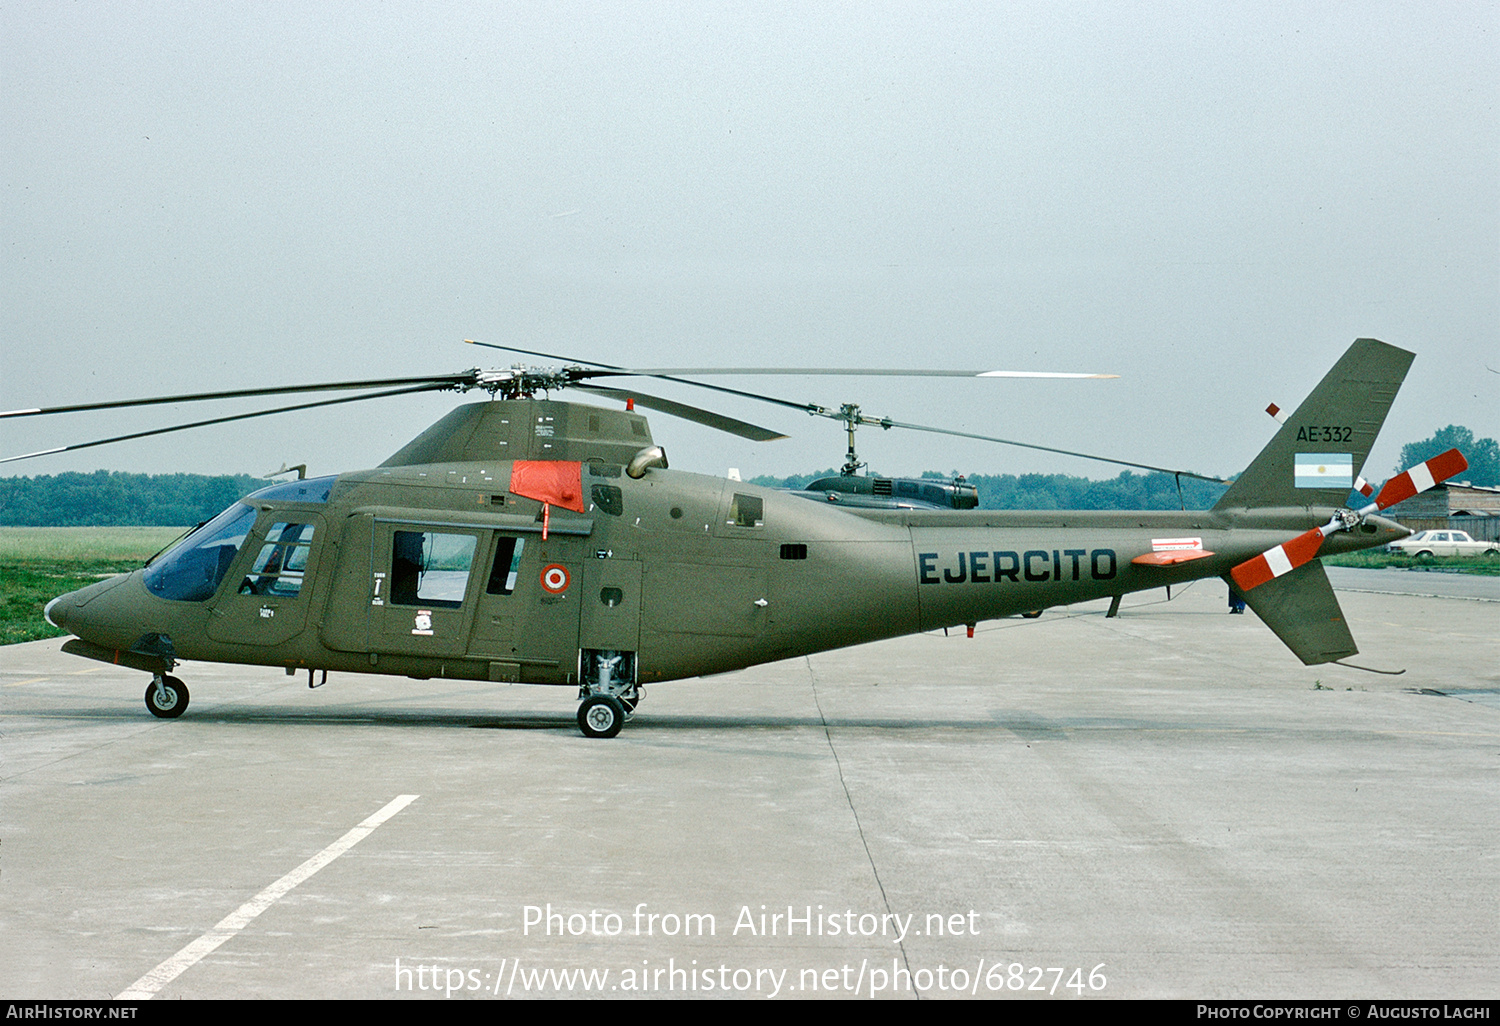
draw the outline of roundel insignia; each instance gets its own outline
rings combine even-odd
[[[566,568],[557,564],[552,564],[543,568],[540,577],[540,581],[544,590],[553,594],[561,594],[568,589],[570,582],[570,576]]]

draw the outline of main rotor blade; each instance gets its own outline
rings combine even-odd
[[[0,459],[0,463],[11,462],[184,430],[282,413],[420,392],[443,390],[451,386],[444,384],[434,384],[430,383],[409,388],[307,403],[273,409],[233,415],[133,433],[82,443],[73,444]]]
[[[828,368],[734,368],[712,367],[658,368],[632,368],[472,340],[464,340],[469,344],[526,355],[593,366],[602,370],[592,371],[580,367],[589,376],[637,375],[659,377],[675,380],[676,375],[789,375],[929,377],[1091,379],[1114,379],[1120,376],[1112,374],[1048,372],[909,369]]]
[[[675,378],[665,375],[652,375],[660,380],[665,380],[778,405],[811,414],[821,409],[816,404],[795,402],[751,392],[680,378]],[[569,357],[472,340],[464,340],[468,344],[554,360],[560,360],[575,363],[591,363],[596,367],[617,371],[627,371],[624,367],[585,360],[579,360]]]
[[[991,436],[894,421],[886,419],[877,420],[866,418],[861,423],[883,427],[895,427],[985,441],[1072,456],[1090,460],[1164,473],[1222,484],[1230,483],[1223,479],[1186,471],[1106,457],[1053,447],[1044,446]],[[835,419],[841,419],[834,415],[828,414]]]
[[[619,400],[633,399],[638,405],[755,441],[768,441],[788,438],[784,434],[727,416],[710,411],[643,393],[590,384],[576,383],[568,387]]]
[[[580,367],[571,372],[580,377],[641,375],[773,404],[814,415],[833,416],[827,409],[815,403],[792,401],[759,393],[674,376],[674,373],[717,373],[717,370],[701,369],[672,370],[668,369],[640,370],[515,347],[468,340],[464,340],[468,344],[547,359],[592,365],[603,370],[593,371]],[[735,374],[839,374],[885,376],[897,375],[958,376],[968,377],[981,376],[1045,376],[1091,378],[1114,378],[1118,375],[1053,375],[1045,373],[1015,372],[865,370],[810,369],[806,370],[782,369],[753,369],[741,368],[724,371]]]
[[[465,338],[464,343],[492,349],[537,357],[549,360],[560,361],[577,364],[587,364],[595,367],[613,370],[625,370],[625,368],[592,360],[580,359],[561,355],[478,341]]]
[[[475,376],[473,371],[458,374],[360,381],[272,387],[177,395],[52,407],[0,411],[0,419],[153,405],[322,391],[354,390],[416,385],[442,389],[475,383]]]
[[[585,363],[623,374],[640,374],[772,404],[835,420],[845,420],[844,414],[813,403],[791,401],[758,393],[671,376],[667,369],[637,371],[617,366],[496,344],[465,340],[469,344],[548,359]],[[908,429],[968,438],[1066,455],[1118,465],[1188,477],[1220,484],[1227,483],[1224,479],[1179,470],[995,437],[888,420],[861,417],[862,424]],[[1001,372],[920,372],[936,376],[1005,374]],[[858,372],[851,371],[847,373],[901,374],[909,372],[895,371]],[[782,369],[764,372],[782,374],[799,372]],[[1077,375],[1081,377],[1111,378],[1116,375]],[[846,373],[841,371],[806,371],[806,373]],[[745,373],[759,373],[763,372],[741,369]]]
[[[1112,374],[1012,371],[843,368],[687,368],[624,368],[588,373],[592,375],[631,375],[654,376],[683,375],[732,375],[863,376],[1002,378],[1099,379],[1112,379],[1120,376]]]

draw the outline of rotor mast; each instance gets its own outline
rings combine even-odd
[[[877,419],[863,415],[859,405],[851,403],[843,403],[836,413],[821,407],[809,408],[808,412],[812,415],[829,417],[840,420],[844,423],[847,439],[846,461],[839,471],[842,476],[850,477],[858,475],[859,471],[868,466],[868,462],[860,461],[857,455],[855,445],[855,431],[860,424],[880,426],[884,430],[889,430],[894,424],[889,418]]]

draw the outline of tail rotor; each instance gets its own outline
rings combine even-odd
[[[1316,558],[1325,539],[1338,532],[1352,530],[1364,522],[1365,518],[1425,491],[1468,469],[1467,460],[1457,449],[1451,449],[1397,475],[1386,482],[1373,502],[1357,510],[1340,509],[1325,525],[1310,530],[1272,548],[1233,568],[1231,575],[1237,587],[1245,592],[1292,571]]]

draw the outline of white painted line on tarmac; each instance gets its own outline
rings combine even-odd
[[[117,1001],[149,1000],[162,988],[234,936],[275,902],[364,839],[378,827],[417,799],[419,795],[400,795],[339,839],[266,888],[207,932],[138,980],[116,997]]]

